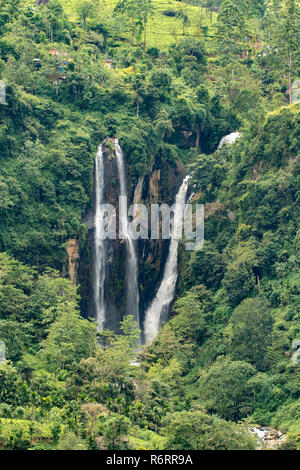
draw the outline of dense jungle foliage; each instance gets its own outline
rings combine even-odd
[[[292,360],[293,342],[300,339],[300,213],[300,104],[293,97],[292,83],[299,78],[300,8],[297,0],[197,0],[186,2],[147,0],[52,0],[48,1],[0,0],[0,77],[7,93],[0,109],[0,340],[5,343],[7,360],[0,361],[0,449],[256,449],[257,441],[248,431],[250,425],[272,426],[288,436],[281,449],[300,449],[300,367]],[[143,175],[158,151],[169,161],[181,161],[192,175],[193,202],[205,203],[205,243],[202,250],[192,252],[180,251],[180,278],[170,319],[152,345],[136,356],[138,332],[129,311],[122,323],[123,334],[103,333],[104,348],[97,345],[95,323],[80,316],[78,289],[68,280],[66,244],[71,237],[84,243],[87,229],[81,218],[92,203],[92,177],[96,148],[106,136],[119,138],[133,176]],[[242,134],[235,144],[218,148],[219,139],[236,130]]]

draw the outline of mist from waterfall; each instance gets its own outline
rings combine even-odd
[[[95,246],[94,269],[95,270],[94,277],[94,302],[99,331],[103,330],[105,319],[104,285],[105,281],[106,251],[105,241],[101,235],[104,231],[105,219],[103,211],[101,206],[104,202],[104,172],[103,149],[103,145],[99,145],[95,161],[95,206],[96,204],[95,213]]]
[[[178,253],[178,244],[181,237],[182,223],[188,186],[188,182],[189,176],[186,176],[176,196],[174,212],[173,225],[169,249],[162,280],[160,286],[154,299],[145,314],[144,329],[145,340],[146,344],[151,344],[159,332],[162,320],[167,315],[170,304],[174,298],[178,274],[178,261],[177,257]]]
[[[139,327],[139,293],[137,275],[137,259],[135,245],[135,241],[131,238],[128,226],[127,193],[124,158],[122,150],[117,139],[116,138],[114,145],[119,177],[120,186],[119,209],[119,217],[120,223],[119,232],[122,233],[126,241],[126,289],[127,293],[126,300],[127,314],[133,315]]]

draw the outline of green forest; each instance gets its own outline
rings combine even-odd
[[[0,0],[0,450],[254,450],[261,448],[300,451],[300,7],[298,0]],[[74,239],[82,262],[91,264],[86,214],[94,211],[94,160],[100,144],[107,139],[107,152],[117,138],[124,152],[130,197],[138,179],[152,172],[158,158],[162,175],[157,184],[161,199],[174,199],[175,184],[169,174],[189,174],[189,199],[205,208],[205,241],[201,250],[189,251],[179,242],[177,286],[167,319],[152,344],[139,345],[139,327],[131,311],[124,312],[118,328],[99,331],[95,317],[83,310],[85,271],[73,274],[68,251]],[[158,251],[149,249],[146,257],[154,263],[140,262],[139,287],[161,277]],[[124,275],[115,266],[111,296],[119,299]],[[240,133],[233,144],[219,146],[221,138],[233,133]],[[262,443],[255,430],[270,433]]]

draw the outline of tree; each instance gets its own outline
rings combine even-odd
[[[139,0],[140,8],[141,8],[143,25],[144,37],[143,43],[144,51],[146,51],[147,37],[147,28],[149,17],[153,15],[154,9],[154,8],[152,0]]]
[[[136,36],[140,37],[141,33],[141,19],[139,10],[137,7],[137,0],[119,0],[114,9],[114,13],[118,15],[119,14],[125,16],[130,26],[130,41],[131,45],[134,45],[134,37]]]
[[[80,437],[78,436],[73,432],[71,430],[60,437],[57,447],[57,450],[87,450],[87,447],[88,449],[86,442]]]
[[[271,343],[272,339],[271,334],[274,321],[271,314],[268,303],[265,299],[255,298],[245,300],[235,309],[230,321],[232,332],[231,344],[230,348],[234,359],[248,361],[261,370],[266,367],[265,356],[268,347]]]
[[[229,299],[232,306],[236,306],[246,297],[250,296],[256,286],[257,280],[255,276],[255,272],[258,268],[258,262],[257,257],[253,248],[249,242],[245,242],[239,244],[230,255],[230,259],[227,265],[227,270],[224,276],[222,283],[227,293]]]
[[[196,408],[195,410],[178,412],[168,415],[164,418],[162,432],[168,438],[164,449],[171,450],[236,450],[255,449],[257,442],[250,434],[246,427],[215,418]]]
[[[131,44],[133,45],[135,36],[138,40],[141,36],[142,32],[144,32],[144,38],[143,43],[144,51],[146,50],[147,32],[147,26],[149,18],[153,13],[154,8],[153,5],[152,0],[120,0],[115,7],[114,12],[119,13],[127,17],[130,24],[131,32]]]
[[[177,99],[175,105],[173,116],[173,122],[180,128],[184,129],[184,131],[190,131],[192,134],[192,130],[194,130],[196,121],[196,111],[197,111],[195,107],[194,102],[191,96],[187,94],[186,95],[182,94]]]
[[[230,0],[225,0],[222,4],[218,17],[217,34],[217,40],[220,53],[224,62],[234,62],[238,56],[243,52],[245,37],[246,33],[245,28],[245,18],[241,10],[238,5]],[[234,80],[234,69],[232,66],[232,75]]]
[[[155,124],[155,128],[154,129],[157,136],[160,142],[166,137],[170,137],[173,134],[174,130],[172,123],[172,121],[169,114],[166,110],[162,109],[156,116],[154,124]]]
[[[207,63],[207,54],[205,44],[202,40],[193,39],[187,37],[180,40],[173,48],[172,54],[175,60],[179,72],[183,69],[187,60],[194,59],[197,65],[198,69],[203,70]]]
[[[189,26],[190,22],[189,18],[186,11],[186,6],[185,3],[183,7],[182,5],[177,14],[177,16],[180,18],[182,26],[182,35],[185,36],[186,28]]]
[[[94,356],[88,357],[83,355],[81,361],[72,365],[72,373],[70,373],[69,387],[75,395],[80,390],[88,394],[91,399],[95,400],[99,403],[105,403],[108,408],[119,413],[128,406],[133,397],[132,375],[137,368],[130,364],[136,359],[139,334],[137,323],[133,320],[133,316],[129,316],[124,318],[121,324],[121,330],[123,334],[118,335],[110,331],[105,331],[101,332],[101,345],[103,346],[96,349]]]
[[[102,405],[98,403],[90,402],[92,403],[84,403],[81,407],[81,411],[86,421],[87,430],[89,434],[90,435],[94,437],[96,432],[96,428],[99,417],[104,414],[107,414],[108,410]]]
[[[136,349],[138,344],[138,340],[140,332],[138,328],[137,323],[132,315],[127,315],[129,316],[124,317],[120,324],[121,335],[117,335],[112,333],[113,332],[105,331],[102,334],[103,340],[106,341],[108,348],[103,351],[104,358],[106,357],[109,362],[105,365],[109,367],[113,365],[113,362],[119,354],[119,361],[114,365],[117,367],[132,362],[136,355]]]
[[[20,323],[16,321],[6,320],[0,320],[0,340],[4,342],[5,346],[6,354],[6,358],[13,361],[19,360],[23,352],[27,349],[29,345],[32,340],[32,331],[30,327],[31,325],[27,323]]]
[[[21,378],[16,368],[12,364],[6,361],[0,364],[0,402],[10,404],[15,406],[19,405],[23,405],[28,402],[29,396],[29,392],[28,388]]]
[[[292,85],[293,79],[296,75],[299,64],[300,19],[300,12],[299,5],[293,0],[287,0],[284,5],[277,0],[273,0],[268,9],[265,19],[265,33],[267,45],[265,54],[268,61],[263,66],[270,66],[269,79],[273,76],[284,82],[288,91],[290,105],[292,102]]]
[[[206,242],[202,250],[192,252],[185,271],[184,276],[185,285],[190,287],[196,284],[203,284],[209,288],[218,288],[224,273],[224,264],[222,255],[208,242]]]
[[[60,30],[64,29],[67,25],[67,18],[64,12],[63,8],[61,4],[58,0],[50,0],[46,5],[41,8],[43,8],[42,13],[44,18],[47,25],[48,33],[49,40],[51,43],[55,41]]]
[[[282,56],[282,60],[284,68],[284,72],[287,74],[288,80],[288,91],[290,104],[292,104],[292,79],[297,69],[296,59],[299,53],[299,49],[300,31],[299,33],[300,23],[299,8],[295,1],[296,0],[287,0],[283,15],[283,20],[282,29],[279,33],[281,43],[279,52]]]
[[[126,449],[127,445],[127,440],[124,438],[128,435],[128,431],[130,426],[130,421],[127,417],[123,416],[113,416],[106,421],[103,430],[103,434],[105,438],[105,442],[108,450],[119,449]]]
[[[150,83],[155,91],[159,94],[159,97],[161,101],[165,101],[167,96],[168,98],[169,96],[172,85],[172,78],[171,71],[167,68],[163,69],[154,69],[149,78]]]
[[[256,373],[255,367],[245,362],[239,361],[233,361],[223,358],[219,358],[208,370],[200,375],[199,384],[199,392],[200,402],[211,412],[216,413],[223,419],[237,421],[251,413],[253,409],[253,402],[252,398],[253,392],[251,387],[248,382]]]
[[[197,105],[196,106],[196,117],[195,121],[196,133],[196,140],[195,147],[198,152],[201,148],[201,144],[200,137],[205,125],[205,123],[209,110],[210,99],[209,92],[206,86],[202,84],[196,88]]]
[[[72,301],[58,308],[58,317],[50,327],[48,336],[41,344],[41,348],[40,355],[45,361],[50,370],[58,371],[65,368],[70,368],[72,364],[80,361],[80,359],[90,357],[95,354],[96,344],[96,325],[82,318],[76,311],[76,307]]]
[[[151,354],[155,354],[155,357],[160,360],[164,366],[169,366],[170,359],[175,358],[186,372],[195,361],[197,357],[197,347],[202,344],[206,336],[211,307],[211,303],[209,297],[209,293],[204,286],[199,286],[195,286],[183,296],[177,300],[174,305],[173,310],[176,315],[172,317],[158,335],[151,347]]]
[[[210,21],[212,24],[212,19],[213,13],[214,11],[218,11],[219,8],[221,3],[221,0],[204,0],[203,6],[206,8],[206,16],[207,14],[207,10],[209,10],[210,14]]]
[[[1,0],[0,5],[0,34],[2,35],[5,31],[10,21],[18,15],[20,8],[20,0]]]
[[[77,12],[79,16],[79,17],[83,22],[84,29],[86,29],[86,21],[88,17],[93,17],[96,13],[99,2],[98,0],[79,0],[78,4],[77,5]]]
[[[35,337],[38,341],[45,338],[48,328],[58,317],[64,306],[72,302],[78,305],[79,301],[79,297],[76,286],[72,286],[71,282],[67,278],[62,278],[58,272],[49,268],[44,271],[44,273],[38,276],[33,290],[28,300],[28,308],[27,306],[28,315],[27,320],[34,324],[33,325]]]
[[[132,77],[132,87],[134,91],[136,107],[136,116],[139,117],[140,110],[140,106],[143,102],[146,92],[144,78],[141,74],[137,74]]]
[[[27,320],[26,315],[27,304],[34,287],[34,279],[35,271],[31,268],[15,260],[5,253],[0,253],[0,318],[4,319],[17,320],[22,321]]]

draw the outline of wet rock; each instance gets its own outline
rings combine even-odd
[[[256,425],[252,428],[250,428],[250,432],[256,435],[258,440],[258,445],[257,450],[265,449],[276,449],[286,440],[287,436],[282,433],[282,432],[270,427],[264,427],[260,425]]]

